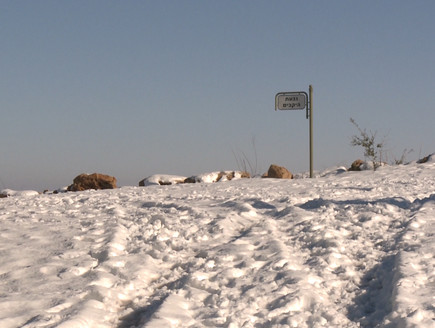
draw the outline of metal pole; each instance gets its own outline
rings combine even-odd
[[[309,144],[310,150],[310,178],[313,178],[313,116],[312,111],[313,113],[312,93],[313,90],[312,85],[309,85],[309,106],[310,108],[309,113],[310,111],[309,118],[309,131],[310,137],[309,135],[309,140],[310,146]]]

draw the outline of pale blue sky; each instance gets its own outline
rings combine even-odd
[[[363,155],[362,150],[350,146],[350,137],[357,132],[348,120],[352,117],[363,127],[385,136],[390,161],[399,157],[404,149],[414,149],[408,158],[414,159],[435,151],[435,36],[435,1],[348,1],[76,1],[0,1],[0,188],[44,190],[67,186],[77,174],[98,172],[116,176],[119,185],[135,185],[144,177],[159,173],[189,176],[210,171],[238,169],[235,155],[243,151],[254,163],[253,138],[257,153],[258,171],[263,174],[271,163],[283,165],[295,173],[309,170],[308,123],[304,111],[274,111],[275,93],[283,91],[307,91],[311,83],[314,90],[314,170],[320,170],[339,165],[349,166],[353,160]]]

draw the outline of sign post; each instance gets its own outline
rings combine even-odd
[[[281,92],[276,94],[275,99],[275,110],[301,110],[306,109],[306,118],[309,119],[309,141],[310,163],[310,178],[314,177],[313,176],[313,132],[312,103],[312,97],[313,89],[311,85],[309,85],[309,94],[303,91],[293,92]]]

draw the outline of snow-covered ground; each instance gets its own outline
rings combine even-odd
[[[114,190],[54,194],[12,193],[10,197],[0,199],[0,327],[154,327],[435,327],[435,160],[427,163],[385,167],[376,171],[348,172],[338,169],[313,179],[278,180],[272,179],[244,179],[223,182],[141,187],[124,187]]]

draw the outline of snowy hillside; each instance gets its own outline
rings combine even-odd
[[[313,179],[278,180],[272,179],[246,179],[210,184],[203,183],[166,186],[128,187],[112,190],[43,195],[24,193],[0,199],[0,327],[150,327],[435,327],[435,162],[381,168],[377,171],[345,172],[341,170]]]

